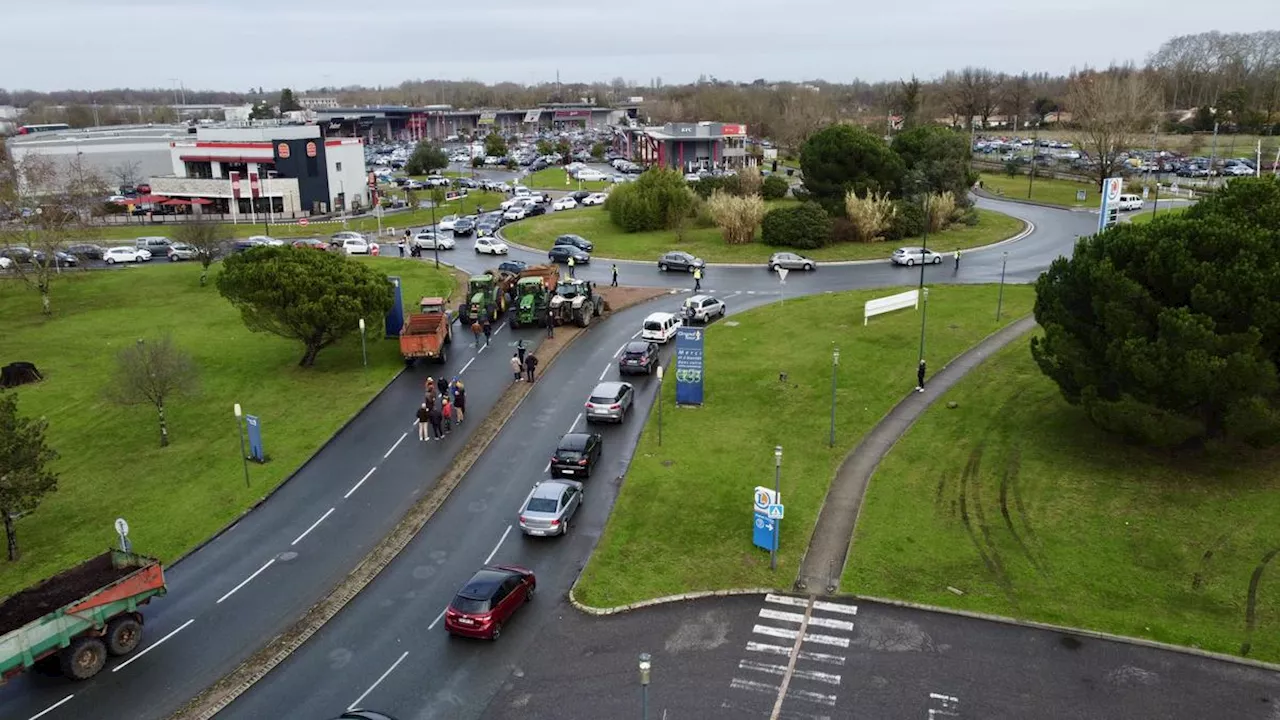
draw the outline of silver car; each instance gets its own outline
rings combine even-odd
[[[894,264],[910,266],[923,263],[928,264],[938,264],[942,262],[943,256],[936,252],[920,247],[902,247],[895,250],[892,255],[891,260]]]
[[[585,405],[585,418],[589,423],[594,421],[605,420],[621,423],[625,420],[626,415],[632,404],[634,397],[634,388],[630,383],[613,381],[599,383],[594,389]]]
[[[521,508],[519,515],[519,525],[524,534],[537,536],[564,535],[569,531],[569,522],[584,500],[583,483],[577,481],[553,479],[538,482],[532,489]]]
[[[790,270],[801,270],[810,271],[816,269],[816,264],[813,260],[792,252],[780,252],[772,254],[768,262],[768,270],[773,271],[780,267]]]
[[[171,262],[191,260],[199,259],[200,253],[195,247],[182,243],[177,243],[170,246],[168,252],[168,258]]]

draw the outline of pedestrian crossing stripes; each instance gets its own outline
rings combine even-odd
[[[844,648],[848,648],[850,644],[849,638],[813,633],[806,633],[802,642],[810,642]],[[791,640],[795,640],[799,633],[798,630],[793,630],[763,625],[755,625],[753,629],[754,633]]]
[[[845,665],[845,657],[843,656],[819,652],[801,650],[796,654],[799,659],[841,666]],[[746,650],[750,652],[788,656],[792,653],[792,647],[748,641]]]
[[[854,630],[852,621],[839,620],[822,617],[811,616],[809,620],[810,626],[849,631]],[[799,623],[803,622],[804,618],[803,614],[780,611],[767,608],[762,608],[759,612],[759,617],[766,619],[771,619]]]

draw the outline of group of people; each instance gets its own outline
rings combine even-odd
[[[432,438],[441,439],[451,430],[454,423],[460,424],[464,421],[466,404],[466,392],[464,384],[456,377],[451,380],[442,376],[438,379],[430,377],[426,379],[424,400],[415,414],[419,440],[425,442]]]
[[[513,373],[513,380],[517,383],[523,380],[530,383],[534,382],[538,359],[534,354],[527,352],[524,340],[519,340],[516,350],[509,362]]]

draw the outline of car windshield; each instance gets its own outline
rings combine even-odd
[[[451,607],[456,611],[467,614],[480,614],[487,613],[490,609],[490,600],[484,600],[457,596],[451,604]]]
[[[558,500],[551,498],[533,498],[527,503],[526,512],[555,513],[558,508]]]

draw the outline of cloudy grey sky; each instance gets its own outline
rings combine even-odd
[[[554,79],[557,69],[565,82],[607,81],[618,76],[647,85],[654,76],[669,84],[694,80],[701,74],[732,80],[771,79],[884,80],[915,74],[925,79],[968,64],[1000,70],[1063,73],[1074,67],[1143,59],[1168,37],[1207,30],[1244,31],[1280,27],[1280,3],[1275,0],[1217,0],[1210,11],[1190,0],[1074,0],[1068,3],[993,0],[971,5],[953,0],[864,1],[844,0],[644,0],[632,4],[605,0],[394,0],[382,3],[323,0],[14,0],[4,3],[6,62],[0,85],[14,89],[169,87],[177,77],[188,88],[230,89],[395,84],[418,77],[530,83]]]

